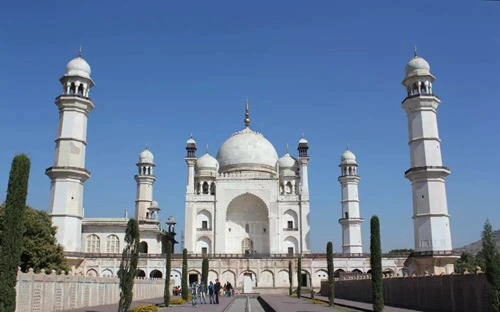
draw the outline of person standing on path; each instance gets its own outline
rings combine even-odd
[[[219,304],[219,294],[221,290],[221,284],[218,279],[216,279],[215,290],[215,303],[218,304]]]
[[[192,305],[193,307],[197,307],[197,302],[198,286],[196,282],[193,282],[191,286],[192,301]]]
[[[215,286],[211,280],[208,287],[209,297],[210,304],[215,304]]]
[[[206,304],[206,286],[202,280],[201,283],[199,285],[200,303],[201,304]]]

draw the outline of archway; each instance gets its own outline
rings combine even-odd
[[[139,253],[143,253],[147,254],[148,252],[148,246],[147,242],[143,241],[141,243],[140,241],[139,248]]]
[[[156,269],[150,272],[150,278],[162,278],[163,276],[162,272]]]
[[[268,208],[264,201],[255,195],[249,193],[245,193],[234,198],[228,205],[226,219],[226,253],[247,253],[242,251],[243,249],[242,242],[252,242],[252,250],[247,251],[251,254],[265,254],[269,253],[270,248],[269,244],[270,240],[269,235],[269,223]]]
[[[145,272],[141,269],[140,268],[137,272],[136,276],[140,278],[145,278],[146,276]]]

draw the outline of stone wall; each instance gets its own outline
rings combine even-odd
[[[384,301],[385,305],[424,311],[481,311],[485,312],[490,311],[489,285],[484,274],[480,272],[476,274],[429,275],[423,276],[404,277],[396,276],[385,277],[383,281]],[[371,275],[361,274],[336,280],[335,285],[335,298],[371,303],[372,299]],[[327,297],[329,293],[326,281],[322,281],[321,294]]]
[[[43,270],[36,275],[31,268],[28,273],[23,273],[19,271],[16,289],[17,291],[17,305],[16,312],[34,312],[41,311],[46,312],[66,310],[77,308],[118,303],[120,291],[119,288],[119,279],[111,277],[92,277],[76,275],[72,272],[61,274],[56,274],[54,270],[51,274],[46,274]],[[162,297],[164,290],[164,280],[144,279],[136,279],[134,287],[134,300]]]

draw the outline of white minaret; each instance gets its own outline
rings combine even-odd
[[[46,169],[46,174],[51,180],[51,191],[49,205],[49,212],[53,225],[58,228],[56,238],[66,252],[81,252],[83,208],[83,184],[90,176],[90,172],[85,169],[85,164],[87,124],[87,119],[90,112],[94,108],[94,104],[89,97],[89,90],[95,85],[90,76],[91,69],[88,63],[82,58],[80,49],[79,56],[71,60],[66,67],[66,73],[60,79],[63,89],[62,94],[56,98],[55,103],[59,110],[59,122],[54,163],[52,167]]]
[[[441,101],[433,92],[432,84],[436,78],[430,73],[430,67],[426,60],[418,56],[415,48],[414,56],[405,67],[406,76],[402,83],[407,88],[407,95],[402,104],[407,114],[408,120],[410,153],[411,161],[410,168],[405,173],[405,177],[412,183],[415,255],[427,255],[450,254],[452,249],[452,245],[445,182],[446,177],[450,174],[449,168],[443,166],[437,120],[437,109]]]
[[[341,169],[341,174],[338,179],[341,185],[341,195],[342,215],[338,222],[342,225],[342,252],[344,255],[353,254],[362,254],[362,247],[361,224],[364,222],[360,215],[358,185],[360,178],[357,174],[357,164],[355,155],[348,149],[341,155],[341,162],[339,166]]]
[[[195,252],[194,248],[196,245],[195,240],[197,224],[196,226],[195,194],[198,192],[195,192],[195,170],[194,168],[197,161],[196,154],[197,149],[196,142],[191,134],[191,137],[187,140],[186,145],[186,155],[185,159],[188,169],[187,173],[186,194],[185,219],[185,233],[184,231],[185,239],[185,248],[190,252]]]
[[[301,179],[300,190],[300,233],[301,237],[300,248],[300,253],[311,253],[310,242],[310,199],[309,195],[308,174],[308,166],[310,158],[308,154],[308,148],[309,150],[308,142],[302,133],[302,137],[299,141],[298,148],[297,148],[299,155],[298,159],[300,166]]]
[[[139,155],[139,161],[136,165],[138,168],[138,174],[133,177],[137,183],[137,190],[136,194],[135,207],[135,218],[139,221],[143,220],[148,219],[149,209],[153,201],[153,185],[157,178],[154,175],[153,170],[155,166],[154,157],[150,150],[146,147]]]

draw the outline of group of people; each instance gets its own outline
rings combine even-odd
[[[200,299],[200,304],[206,304],[206,295],[208,291],[209,303],[212,304],[219,304],[219,297],[222,290],[222,295],[230,297],[234,295],[234,289],[232,285],[228,281],[223,287],[217,278],[214,284],[211,280],[208,286],[202,281],[198,284],[196,281],[191,284],[192,306],[197,308],[198,302],[198,296]]]

